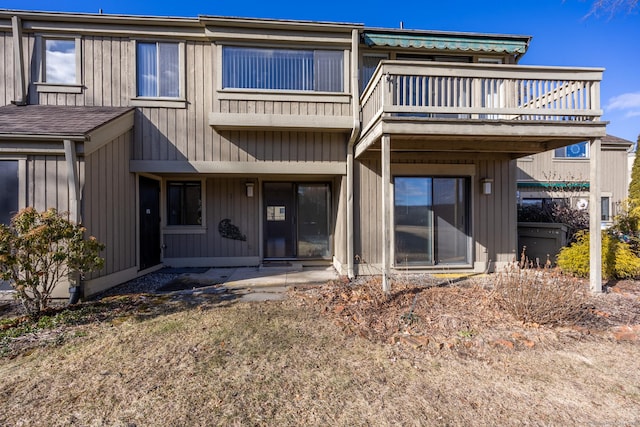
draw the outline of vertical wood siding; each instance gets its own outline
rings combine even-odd
[[[506,263],[514,260],[516,256],[517,235],[516,192],[516,162],[508,160],[484,160],[476,162],[477,176],[473,186],[475,190],[473,195],[477,206],[473,213],[474,218],[475,254],[475,261],[497,263]],[[491,195],[481,195],[480,182],[478,181],[483,178],[493,178],[493,190]]]
[[[332,218],[336,218],[332,222],[333,230],[331,234],[333,235],[333,255],[340,263],[346,266],[347,260],[347,252],[346,248],[347,244],[346,216],[347,210],[347,185],[346,176],[334,178],[332,193]]]
[[[41,155],[36,156],[28,156],[27,161],[27,205],[35,208],[36,210],[41,211],[51,208],[55,208],[60,212],[68,212],[70,205],[66,161],[63,155]],[[83,166],[80,158],[78,162],[79,169]]]
[[[219,112],[226,113],[261,114],[275,114],[284,115],[307,116],[311,115],[318,116],[349,116],[352,114],[351,109],[351,104],[342,102],[311,102],[289,101],[246,100],[238,100],[220,99],[218,103]]]
[[[109,274],[136,266],[136,226],[135,175],[129,172],[128,167],[129,152],[133,133],[129,131],[86,157],[85,162],[85,178],[83,208],[83,221],[88,225],[88,233],[94,236],[107,246],[102,254],[105,259],[105,268],[92,277]]]
[[[354,226],[355,236],[354,252],[359,264],[378,264],[382,261],[381,230],[381,164],[380,160],[354,161]]]
[[[206,197],[204,201],[206,208],[206,223],[207,229],[205,234],[164,234],[164,243],[166,247],[164,253],[164,258],[207,257],[236,257],[259,256],[260,250],[259,232],[260,220],[259,198],[257,193],[251,198],[246,196],[245,178],[208,178],[206,182]],[[222,237],[218,230],[218,225],[222,219],[230,219],[232,224],[236,225],[242,234],[248,237],[246,241],[235,240]]]
[[[0,70],[4,79],[0,79],[0,102],[4,105],[8,105],[14,98],[15,93],[14,80],[14,56],[12,40],[12,36],[10,32],[0,32]]]
[[[589,181],[590,171],[590,164],[588,159],[583,160],[553,159],[553,150],[533,156],[529,159],[521,159],[517,161],[518,173],[518,180],[529,181],[533,179],[540,182],[557,181]],[[613,203],[624,200],[628,194],[628,177],[627,154],[625,150],[607,150],[606,148],[601,151],[600,171],[601,181],[601,191],[605,193],[611,193]]]

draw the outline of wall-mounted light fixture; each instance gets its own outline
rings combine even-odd
[[[254,183],[252,182],[247,182],[245,183],[246,187],[246,193],[247,197],[253,197],[254,195]]]
[[[481,191],[483,195],[488,195],[492,194],[492,189],[493,179],[489,178],[483,178],[481,181]]]

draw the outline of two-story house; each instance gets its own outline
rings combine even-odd
[[[499,268],[516,256],[516,159],[588,140],[594,154],[606,132],[598,100],[602,69],[517,65],[531,41],[527,36],[368,28],[359,24],[214,17],[177,18],[30,12],[0,10],[0,128],[0,178],[7,193],[1,220],[25,205],[66,211],[106,245],[104,269],[85,280],[83,293],[90,295],[161,266],[247,266],[278,260],[333,264],[342,275],[382,274],[385,289],[394,270],[479,272]],[[593,155],[590,171],[597,175],[597,155]],[[590,197],[600,197],[595,187]]]

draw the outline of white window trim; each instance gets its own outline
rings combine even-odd
[[[82,64],[82,39],[80,35],[70,36],[46,34],[40,34],[36,36],[36,48],[40,56],[40,68],[38,71],[38,82],[34,83],[36,87],[36,91],[40,93],[74,93],[78,94],[83,92],[84,87],[83,83]],[[76,82],[71,84],[61,83],[51,83],[46,81],[46,40],[75,40],[76,72]]]
[[[298,45],[286,44],[253,45],[238,43],[222,43],[213,45],[215,52],[215,57],[216,91],[219,99],[273,100],[274,101],[296,101],[311,102],[321,96],[323,102],[337,102],[348,103],[351,99],[351,87],[350,75],[351,53],[349,49],[345,47],[335,46]],[[343,50],[343,90],[339,92],[307,91],[291,90],[252,89],[236,88],[223,88],[223,49],[228,46],[264,49],[287,49],[310,50]]]
[[[207,232],[206,215],[207,206],[206,199],[206,179],[202,179],[195,177],[179,177],[163,178],[162,183],[161,206],[162,204],[161,222],[162,232],[165,234],[204,234]],[[201,188],[201,224],[197,225],[168,225],[167,220],[167,211],[168,207],[167,194],[167,182],[178,182],[180,181],[191,182],[200,182]]]
[[[557,157],[555,154],[556,149],[552,150],[552,159],[555,161],[576,161],[580,162],[589,161],[590,159],[590,145],[587,141],[586,146],[586,156],[584,157],[567,157],[569,156],[561,157]],[[566,150],[568,146],[564,146],[566,147],[559,147],[564,149],[566,154]],[[572,145],[576,145],[574,144],[570,144],[569,146]]]
[[[130,106],[139,107],[149,107],[170,108],[183,109],[187,108],[186,91],[186,45],[185,41],[170,39],[142,39],[131,40],[132,46],[133,64],[130,78],[133,83],[133,92],[129,102]],[[179,52],[179,68],[180,72],[179,83],[179,97],[145,97],[137,96],[138,91],[137,84],[137,43],[174,43],[178,44]]]
[[[613,208],[614,203],[613,200],[613,196],[611,192],[601,192],[600,198],[601,200],[606,197],[608,200],[609,210],[608,208],[609,215],[609,219],[607,220],[602,220],[601,218],[601,222],[603,222],[609,224],[613,222],[615,214],[614,215]]]

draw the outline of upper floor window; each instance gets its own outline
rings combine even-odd
[[[589,158],[588,144],[587,141],[583,142],[564,147],[559,148],[554,151],[554,158]]]
[[[173,42],[137,42],[136,46],[137,60],[136,67],[137,97],[153,97],[176,98],[180,97],[180,47],[179,43]]]
[[[379,63],[383,60],[389,59],[387,54],[379,54],[377,55],[363,55],[360,70],[361,76],[360,74],[361,93],[365,89],[372,77]]]
[[[44,39],[45,48],[44,57],[44,82],[56,84],[78,84],[77,61],[77,44],[75,39]]]
[[[222,84],[223,88],[307,91],[334,92],[344,92],[344,52],[340,50],[313,50],[291,49],[256,48],[224,46],[223,51],[223,61]]]

